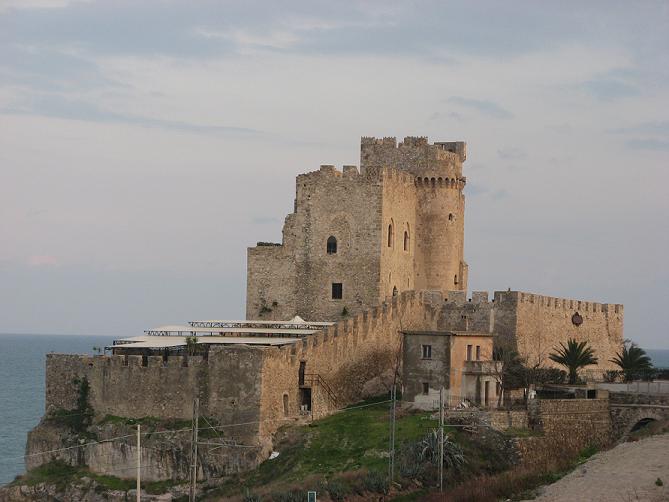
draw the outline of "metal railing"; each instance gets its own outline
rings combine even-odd
[[[330,403],[331,408],[336,408],[338,400],[336,395],[331,387],[327,382],[320,374],[314,373],[308,373],[304,375],[304,380],[301,386],[312,388],[317,385],[321,387],[325,392],[327,396]]]

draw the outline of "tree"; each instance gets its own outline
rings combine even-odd
[[[623,373],[625,382],[629,382],[652,370],[652,365],[651,360],[644,350],[628,340],[625,340],[622,348],[610,362],[612,362],[620,367]]]
[[[560,348],[553,349],[556,350],[549,355],[549,359],[557,363],[566,367],[568,371],[569,380],[569,384],[575,384],[577,381],[579,369],[585,366],[597,364],[598,360],[594,355],[593,349],[589,347],[586,341],[578,342],[574,339],[569,339],[566,346],[561,341]]]
[[[495,375],[500,385],[501,392],[499,393],[497,406],[501,408],[504,394],[508,389],[523,387],[522,374],[523,360],[518,353],[508,341],[504,340],[498,340],[493,350],[493,360],[495,361],[494,370]]]
[[[187,353],[190,356],[194,356],[197,351],[197,348],[198,340],[196,336],[189,336],[185,339],[186,343]]]

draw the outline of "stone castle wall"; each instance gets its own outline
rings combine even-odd
[[[345,307],[348,314],[379,303],[381,220],[382,183],[377,172],[362,177],[352,165],[341,172],[330,166],[322,166],[321,170],[297,176],[295,212],[287,217],[283,232],[283,244],[275,246],[259,246],[248,249],[247,302],[247,319],[288,319],[297,314],[308,320],[341,319]],[[341,283],[343,287],[343,299],[332,299],[332,283]],[[327,240],[331,235],[337,239],[337,253],[327,254]]]
[[[503,340],[509,341],[527,361],[529,365],[558,366],[548,359],[548,355],[570,338],[589,343],[599,360],[598,365],[586,368],[600,374],[606,369],[616,369],[610,361],[623,344],[623,305],[609,304],[558,298],[516,291],[495,292],[493,300],[489,302],[487,292],[473,292],[471,300],[467,301],[465,292],[448,292],[440,314],[439,328],[445,330],[465,330],[489,332],[498,337],[498,343]],[[584,321],[577,327],[572,321],[572,317],[577,311]]]
[[[234,347],[211,347],[206,361],[200,356],[169,356],[165,362],[161,356],[147,356],[143,366],[143,356],[99,356],[48,354],[46,364],[46,410],[72,410],[76,408],[80,392],[76,382],[86,378],[89,384],[89,403],[98,417],[110,415],[132,418],[154,417],[158,419],[192,419],[193,399],[200,398],[200,413],[204,416],[215,418],[222,423],[247,423],[259,420],[259,408],[261,389],[262,348],[238,346]],[[240,430],[245,434],[257,430],[256,426]]]
[[[336,408],[361,400],[366,382],[384,374],[390,382],[396,365],[401,363],[400,355],[401,330],[426,330],[435,329],[440,304],[442,300],[441,295],[427,292],[419,293],[411,291],[402,293],[379,306],[339,322],[293,347],[274,347],[269,350],[263,366],[263,390],[260,414],[265,418],[263,433],[269,433],[276,429],[286,418],[283,408],[283,395],[288,395],[288,416],[295,416],[299,410],[299,391],[298,378],[300,362],[306,361],[306,374],[319,374],[337,397]],[[314,416],[322,416],[334,410],[323,388],[317,385],[312,389]]]

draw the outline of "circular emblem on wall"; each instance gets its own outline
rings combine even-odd
[[[571,319],[572,323],[576,326],[580,326],[583,322],[583,317],[577,312],[575,312],[572,317]]]

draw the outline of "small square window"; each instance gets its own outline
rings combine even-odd
[[[422,345],[422,358],[425,359],[431,359],[432,353],[432,349],[431,345]]]
[[[423,395],[425,395],[429,394],[429,383],[427,382],[423,382],[422,385],[422,391]]]
[[[332,283],[332,299],[342,299],[343,297],[343,287],[342,283]]]

